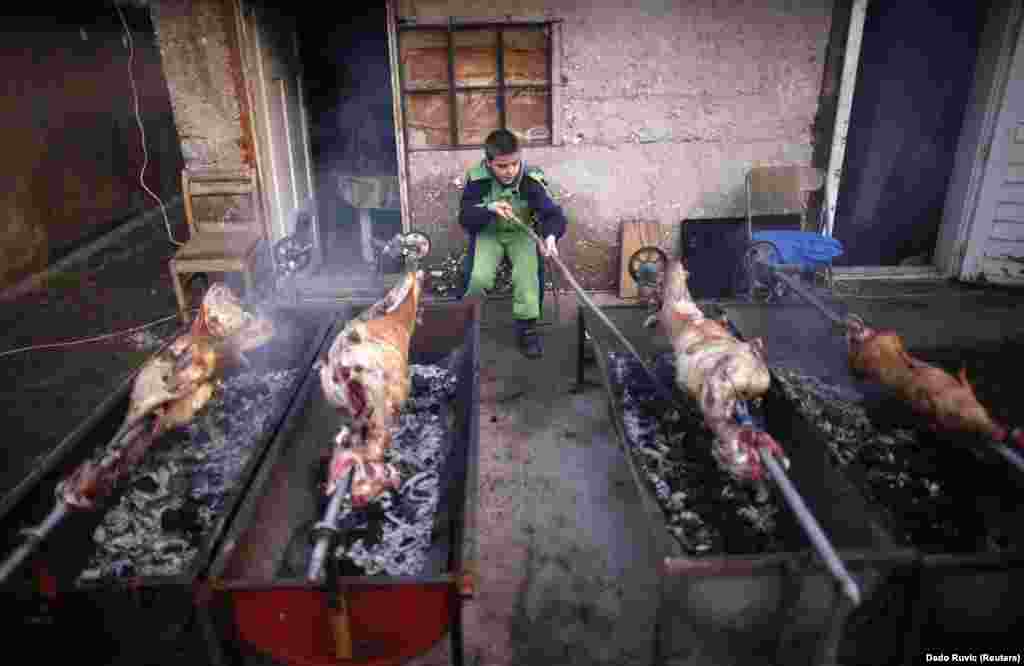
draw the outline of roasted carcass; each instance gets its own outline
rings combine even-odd
[[[687,285],[688,272],[678,258],[669,262],[662,280],[660,296],[656,297],[657,312],[649,317],[645,325],[651,327],[658,325],[671,342],[675,355],[676,383],[698,403],[707,426],[715,435],[714,457],[720,465],[737,479],[757,481],[764,476],[759,449],[764,446],[785,464],[785,459],[780,448],[770,435],[748,424],[741,424],[737,418],[738,401],[752,400],[764,395],[770,385],[770,375],[764,359],[762,340],[743,342],[734,337],[723,323],[706,317],[693,300]]]
[[[215,283],[207,290],[197,315],[189,329],[143,366],[133,383],[128,412],[116,436],[94,459],[85,462],[57,487],[58,497],[71,506],[87,509],[92,508],[97,500],[109,493],[126,470],[138,463],[152,443],[162,434],[191,421],[214,395],[217,381],[227,366],[245,363],[244,352],[264,344],[272,338],[274,331],[270,318],[255,315],[244,308],[235,294],[222,283]]]
[[[955,378],[944,370],[914,357],[907,352],[900,336],[895,331],[871,329],[857,316],[847,318],[848,359],[851,370],[855,377],[876,382],[889,389],[915,413],[923,419],[932,431],[978,435],[1001,443],[1010,438],[1016,446],[1024,446],[1024,432],[1017,430],[1010,433],[1007,427],[995,421],[984,406],[980,404],[963,367]]]
[[[423,271],[410,271],[379,301],[347,323],[330,347],[326,361],[320,368],[321,383],[326,398],[348,421],[337,435],[328,473],[327,494],[333,494],[339,480],[354,467],[351,496],[354,507],[367,504],[388,488],[397,488],[400,482],[397,470],[383,459],[392,441],[391,427],[410,392],[409,345],[418,319],[423,277]]]

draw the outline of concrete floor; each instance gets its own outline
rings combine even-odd
[[[465,654],[470,665],[535,664],[654,665],[654,632],[659,589],[654,570],[657,558],[643,506],[615,437],[603,388],[591,385],[576,393],[576,299],[568,293],[561,298],[558,319],[549,300],[544,330],[545,358],[526,361],[514,346],[510,301],[492,301],[485,307],[481,351],[480,569],[476,595],[465,608]],[[0,352],[31,344],[55,342],[144,323],[176,312],[165,260],[173,252],[158,221],[153,220],[64,270],[70,277],[50,280],[48,288],[27,291],[2,302]],[[0,370],[8,380],[2,391],[3,427],[18,434],[3,449],[0,496],[14,488],[177,325],[173,320],[139,336],[80,346],[0,356]],[[842,290],[834,302],[905,335],[910,346],[963,343],[1024,334],[1021,292],[940,285],[907,284]],[[726,310],[746,336],[764,336],[773,359],[799,364],[806,371],[834,378],[841,375],[841,339],[804,305],[789,305],[772,308],[727,303]],[[411,662],[417,666],[440,666],[449,662],[446,644]],[[596,366],[587,367],[587,380],[599,382]],[[600,304],[614,304],[618,299],[598,295]]]

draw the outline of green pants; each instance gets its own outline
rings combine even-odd
[[[517,319],[538,319],[540,315],[540,285],[538,249],[536,243],[527,232],[516,229],[497,229],[495,224],[491,224],[476,234],[471,274],[465,296],[478,296],[494,288],[497,269],[504,254],[507,253],[512,266],[513,304],[513,316]]]

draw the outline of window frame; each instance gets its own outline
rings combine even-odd
[[[507,91],[523,90],[547,93],[546,121],[548,133],[546,140],[520,141],[522,146],[555,146],[556,142],[554,122],[555,92],[553,57],[555,24],[559,21],[550,20],[527,20],[464,22],[449,21],[443,24],[433,23],[400,22],[397,27],[398,73],[399,82],[398,91],[401,97],[402,133],[407,153],[470,150],[478,150],[484,147],[483,143],[459,143],[457,94],[469,92],[495,93],[500,128],[507,128]],[[445,32],[447,36],[447,87],[408,88],[403,66],[401,52],[403,35],[416,31]],[[546,85],[526,84],[507,85],[505,81],[504,64],[504,31],[509,28],[541,28],[545,35]],[[496,51],[497,85],[485,86],[455,86],[455,59],[454,36],[456,32],[483,32],[496,31]],[[409,117],[407,101],[411,95],[435,95],[446,92],[449,108],[449,144],[413,148],[409,140]]]

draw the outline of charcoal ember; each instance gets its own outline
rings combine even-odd
[[[299,370],[294,368],[267,372],[242,372],[224,379],[222,388],[191,424],[165,434],[124,482],[125,491],[115,497],[93,534],[95,549],[80,578],[84,580],[116,579],[125,576],[173,576],[185,573],[197,554],[203,536],[208,533],[241,481],[241,475],[255,450],[271,426],[271,417],[289,396],[299,375]]]
[[[731,554],[753,554],[780,550],[784,546],[776,535],[776,517],[780,508],[773,495],[737,482],[719,468],[711,453],[714,437],[704,424],[700,408],[681,397],[676,408],[667,410],[659,400],[655,386],[638,361],[629,354],[609,353],[609,373],[612,384],[621,397],[624,433],[633,458],[666,515],[666,529],[690,555]],[[657,355],[649,367],[663,386],[673,387],[675,375],[674,357],[670,352]]]
[[[886,513],[897,538],[905,544],[936,552],[985,552],[1022,546],[1019,528],[1013,528],[1024,516],[1012,500],[1001,496],[998,489],[979,484],[964,469],[973,464],[968,451],[923,429],[909,428],[881,412],[873,412],[865,402],[844,397],[840,391],[814,378],[785,367],[772,367],[773,377],[783,393],[812,424],[826,434],[825,441],[833,458],[869,501]],[[979,396],[985,391],[985,378],[974,377]]]
[[[464,282],[463,267],[466,255],[465,250],[458,253],[450,253],[438,262],[424,264],[424,270],[429,278],[425,282],[425,288],[431,293],[441,296],[457,296],[461,294]]]
[[[151,476],[144,476],[137,481],[134,487],[141,492],[147,494],[155,494],[160,488],[160,484],[156,479]]]
[[[410,369],[411,385],[410,394],[392,429],[393,441],[386,460],[396,466],[403,482],[399,489],[387,491],[367,507],[355,510],[346,502],[338,522],[339,530],[347,536],[334,552],[342,570],[369,576],[384,574],[393,576],[418,575],[425,567],[441,493],[440,478],[451,442],[452,430],[450,403],[454,400],[457,376],[451,371],[439,365],[411,364]]]
[[[161,515],[161,529],[168,533],[198,533],[202,530],[200,507],[194,502],[186,502],[179,507],[165,510]]]
[[[455,253],[450,253],[439,261],[423,263],[423,267],[428,279],[425,282],[425,289],[430,293],[441,296],[460,296],[463,290],[466,278],[463,268],[466,264],[467,253],[465,249]],[[496,295],[508,295],[512,293],[512,268],[508,258],[504,256],[497,269],[494,286],[490,293]]]
[[[457,375],[439,366],[427,366],[423,365],[411,373],[411,389],[405,408],[406,413],[428,410],[437,412],[441,406],[455,397],[457,382]],[[443,396],[443,400],[437,399]]]

